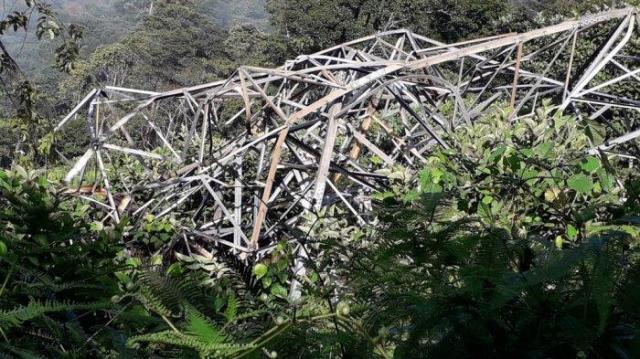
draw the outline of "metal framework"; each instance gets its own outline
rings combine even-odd
[[[191,220],[184,232],[243,257],[266,254],[277,241],[300,238],[296,229],[307,215],[332,205],[340,206],[363,226],[372,221],[370,194],[389,187],[389,169],[420,169],[433,146],[450,146],[443,135],[475,120],[495,104],[512,107],[512,121],[532,115],[545,99],[555,110],[606,123],[614,111],[617,116],[636,116],[640,106],[640,99],[624,97],[615,91],[622,83],[638,87],[640,72],[639,59],[625,50],[637,37],[638,14],[633,8],[606,12],[524,33],[499,35],[447,45],[406,30],[387,31],[342,44],[311,55],[302,55],[275,69],[242,66],[227,80],[165,92],[156,92],[107,86],[90,92],[54,129],[59,132],[69,122],[85,117],[90,145],[64,178],[75,195],[104,209],[111,220],[118,222],[125,211],[133,218],[152,213],[157,218],[173,213]],[[610,139],[593,151],[609,151],[640,136],[640,128]]]

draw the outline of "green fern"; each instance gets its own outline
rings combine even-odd
[[[131,337],[128,341],[128,346],[134,346],[138,343],[162,344],[186,348],[197,351],[202,358],[224,358],[229,357],[241,351],[249,350],[255,347],[250,344],[241,344],[225,342],[214,342],[204,341],[198,336],[184,334],[171,330]]]
[[[171,309],[167,307],[160,296],[156,292],[149,289],[150,288],[142,287],[136,296],[137,298],[145,307],[161,316],[168,317],[173,315]]]
[[[210,344],[215,344],[227,342],[230,339],[219,330],[201,313],[189,306],[186,309],[186,319],[185,332],[203,342]]]
[[[227,320],[229,322],[233,321],[236,317],[237,316],[238,302],[235,295],[234,296],[233,294],[228,297],[227,302],[227,306],[223,314]]]
[[[130,348],[139,347],[139,344],[146,344],[151,353],[158,353],[168,346],[184,350],[196,351],[202,357],[225,358],[241,352],[246,352],[256,348],[254,344],[246,344],[235,341],[233,334],[241,334],[243,339],[261,335],[262,328],[245,322],[238,322],[238,318],[245,318],[237,314],[242,303],[233,292],[216,293],[208,290],[209,285],[197,281],[195,275],[176,278],[166,275],[160,271],[151,270],[140,273],[137,283],[137,289],[135,296],[147,309],[159,315],[170,328],[169,330],[130,337],[127,343]]]
[[[77,304],[66,302],[47,301],[43,303],[39,302],[31,302],[26,306],[22,306],[9,310],[0,311],[0,329],[6,331],[12,328],[18,327],[23,323],[49,313],[58,312],[83,310],[84,311],[90,311],[101,310],[109,307],[111,304],[101,303]]]
[[[187,276],[180,278],[175,278],[167,276],[156,270],[151,270],[141,273],[137,281],[139,288],[137,295],[138,299],[150,309],[161,315],[166,317],[179,315],[182,310],[185,303],[188,303],[197,309],[201,311],[205,310],[209,301],[208,295],[205,288],[192,278]]]

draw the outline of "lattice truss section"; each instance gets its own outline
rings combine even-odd
[[[532,115],[545,99],[553,109],[608,124],[614,116],[628,127],[608,130],[609,140],[592,151],[612,151],[631,158],[630,151],[640,133],[637,122],[640,67],[637,50],[637,12],[631,8],[602,13],[521,34],[506,34],[452,44],[445,44],[405,30],[386,31],[311,54],[300,56],[275,69],[242,66],[227,80],[162,93],[109,86],[91,91],[55,129],[60,132],[70,121],[85,121],[91,146],[75,162],[65,179],[75,195],[104,209],[110,220],[119,221],[125,213],[135,218],[151,213],[157,218],[171,213],[191,220],[184,230],[216,246],[229,246],[234,254],[264,254],[279,240],[296,240],[296,228],[308,214],[336,204],[362,225],[372,222],[370,194],[389,187],[386,168],[420,169],[433,146],[449,146],[444,135],[478,118],[494,105],[513,108],[512,121]]]

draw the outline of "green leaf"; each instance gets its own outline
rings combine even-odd
[[[606,131],[603,125],[595,121],[589,121],[585,127],[585,131],[587,135],[595,146],[602,144],[606,135]]]
[[[288,297],[287,296],[287,289],[285,288],[281,285],[277,283],[273,285],[270,290],[271,294],[277,297],[284,298]]]
[[[314,271],[312,271],[309,275],[309,280],[311,283],[315,283],[317,282],[319,278],[318,274]]]
[[[224,343],[229,338],[218,329],[202,314],[193,308],[187,307],[187,313],[186,317],[187,321],[186,330],[188,334],[196,337],[203,342],[210,344]]]
[[[513,172],[517,171],[521,168],[522,168],[520,159],[518,155],[519,154],[514,153],[514,154],[504,158],[504,162]]]
[[[412,202],[419,198],[419,192],[415,190],[411,190],[405,194],[403,199],[405,203],[406,202]]]
[[[5,257],[8,252],[8,248],[6,244],[2,241],[0,241],[0,257]]]
[[[499,146],[492,151],[490,156],[489,159],[490,162],[497,162],[502,156],[505,152],[506,151],[506,147],[504,146]]]
[[[254,266],[253,271],[254,275],[258,278],[256,279],[260,279],[266,275],[268,271],[268,267],[265,265],[261,263],[259,263]]]
[[[551,152],[553,148],[553,143],[549,142],[544,142],[537,146],[533,149],[535,154],[542,158],[544,158],[548,157]]]
[[[424,187],[431,183],[431,175],[429,171],[425,169],[425,170],[420,171],[419,174],[420,183],[421,187]]]
[[[382,201],[386,200],[386,199],[395,197],[395,193],[391,191],[387,191],[385,192],[376,192],[372,194],[372,198],[377,200]]]
[[[137,268],[141,266],[142,265],[142,261],[138,258],[134,257],[127,259],[126,264],[131,267],[133,268]]]
[[[289,262],[287,258],[285,257],[283,257],[276,261],[276,266],[277,270],[281,272],[287,269]]]
[[[442,186],[436,183],[430,183],[421,188],[421,189],[423,193],[434,194],[441,193],[443,190]]]
[[[92,232],[99,232],[104,229],[104,224],[103,226],[102,222],[94,221],[89,225],[89,230],[90,228]]]
[[[264,277],[263,279],[262,277],[262,282],[263,288],[267,288],[271,285],[273,281],[271,277]]]
[[[597,157],[592,156],[588,156],[580,165],[580,167],[585,171],[591,173],[597,170],[600,166],[600,162]]]
[[[230,295],[227,301],[227,306],[223,314],[225,314],[224,315],[228,322],[230,322],[234,320],[237,314],[237,311],[238,303],[236,298],[234,294]]]
[[[570,223],[567,227],[566,232],[568,238],[572,240],[576,238],[578,234],[578,230],[572,225]]]
[[[376,155],[372,155],[374,156],[371,156],[370,160],[372,164],[376,164],[378,165],[383,164],[383,160],[378,156]]]
[[[288,277],[287,273],[283,272],[279,272],[277,275],[278,280],[283,283],[286,283],[288,279]]]
[[[572,189],[579,193],[586,194],[590,193],[590,192],[593,187],[593,182],[590,177],[589,177],[581,173],[580,174],[576,174],[570,177],[567,181],[567,185]]]
[[[129,283],[131,280],[129,276],[124,272],[114,272],[115,277],[122,283]]]
[[[478,213],[482,219],[488,222],[492,222],[493,220],[491,210],[491,205],[486,205],[488,204],[481,203],[478,207]]]
[[[561,249],[562,249],[564,241],[562,237],[563,236],[557,236],[555,239],[555,244],[556,248]]]
[[[181,275],[184,271],[184,269],[181,263],[177,262],[172,264],[167,268],[166,273],[170,275],[177,276]]]
[[[21,305],[0,310],[0,330],[6,333],[10,329],[20,327],[24,322],[29,321],[49,313],[80,311],[82,310],[93,311],[106,308],[110,305],[105,302],[101,302],[81,304],[77,303],[56,301],[48,301],[44,302],[32,301],[25,305]]]
[[[608,191],[615,185],[615,181],[613,177],[607,173],[605,169],[601,167],[596,172],[598,177],[599,183],[600,183],[603,190]]]
[[[539,172],[534,169],[524,169],[522,175],[523,180],[525,180],[528,185],[532,185],[536,182],[538,175],[539,177]]]
[[[529,148],[522,148],[524,149],[520,149],[520,153],[525,157],[528,158],[532,156],[533,154],[533,150]]]

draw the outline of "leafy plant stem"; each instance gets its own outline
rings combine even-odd
[[[1,288],[0,289],[0,297],[1,297],[12,274],[14,269],[14,265],[12,264],[11,263],[10,268],[4,280]]]
[[[161,316],[161,317],[170,327],[173,330],[177,333],[180,334],[182,334],[172,323],[166,316],[162,315]]]

